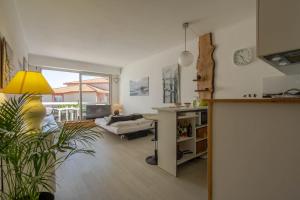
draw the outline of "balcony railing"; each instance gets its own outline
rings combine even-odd
[[[80,104],[77,102],[42,102],[43,104],[46,108],[47,114],[53,114],[54,117],[57,122],[68,121],[80,120]],[[89,104],[90,103],[84,102],[82,104],[82,115],[83,119],[85,118],[86,114],[85,105]]]
[[[80,105],[77,101],[75,102],[42,102],[43,104],[46,108],[47,114],[52,114],[57,122],[69,121],[80,120]],[[82,119],[86,119],[87,114],[86,107],[88,105],[108,105],[104,103],[96,103],[86,102],[82,102]]]

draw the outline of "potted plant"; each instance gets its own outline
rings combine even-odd
[[[24,95],[20,97],[15,97],[5,101],[0,107],[0,147],[1,169],[1,199],[10,200],[22,200],[55,199],[52,193],[55,189],[55,171],[58,167],[72,156],[79,153],[90,155],[94,155],[95,151],[91,149],[91,144],[101,136],[100,132],[93,129],[95,127],[94,123],[85,123],[85,126],[81,123],[63,124],[59,130],[52,130],[45,132],[38,130],[28,130],[24,116],[27,112],[24,108],[24,106],[31,95]]]

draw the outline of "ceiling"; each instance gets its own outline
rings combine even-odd
[[[191,28],[198,34],[202,34],[241,20],[254,14],[255,8],[255,0],[25,0],[16,0],[18,9],[30,53],[35,54],[95,63],[122,67],[132,62],[184,43],[184,33],[182,27],[182,23],[188,21],[193,22]],[[188,40],[196,37],[190,30]]]

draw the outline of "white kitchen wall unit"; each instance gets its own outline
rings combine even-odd
[[[286,74],[300,74],[300,66],[299,62],[300,56],[300,39],[299,41],[300,30],[299,21],[300,15],[299,11],[300,7],[300,1],[294,0],[257,0],[257,52],[258,56],[273,66],[280,71]],[[292,64],[284,64],[285,62],[289,63],[293,63],[297,60],[298,63]],[[297,52],[294,50],[299,50]],[[291,52],[287,54],[287,52]]]

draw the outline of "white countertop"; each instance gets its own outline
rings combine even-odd
[[[203,110],[209,108],[206,106],[202,106],[200,107],[194,107],[196,108],[192,107],[191,108],[187,107],[157,107],[151,108],[158,111],[176,112],[185,112]]]

